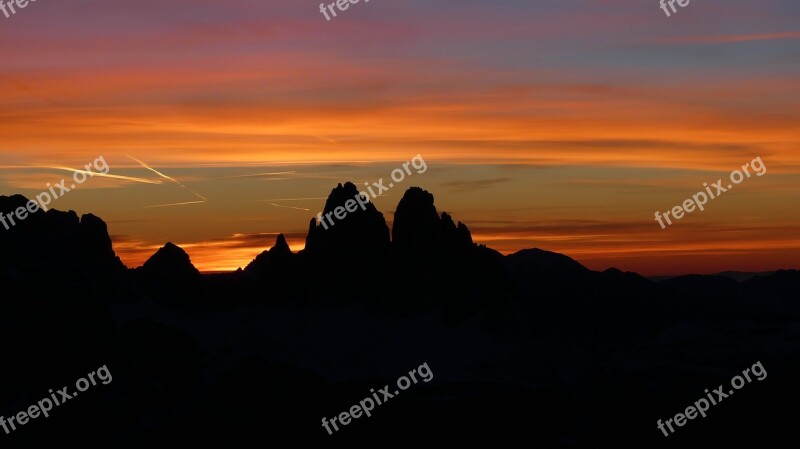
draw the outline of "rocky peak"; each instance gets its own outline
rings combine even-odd
[[[156,275],[160,277],[174,278],[178,280],[183,280],[201,277],[200,273],[193,265],[188,254],[183,249],[172,243],[168,242],[146,261],[141,268],[142,272],[149,275]]]

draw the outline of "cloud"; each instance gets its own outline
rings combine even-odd
[[[477,180],[463,181],[454,181],[445,183],[442,185],[464,192],[470,192],[490,187],[499,184],[511,181],[513,178],[494,178],[490,179]]]
[[[658,39],[657,42],[667,44],[719,44],[749,42],[771,40],[796,39],[800,39],[800,32],[780,32],[776,33],[749,34],[737,35],[696,36],[681,36]]]

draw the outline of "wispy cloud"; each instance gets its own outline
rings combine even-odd
[[[445,183],[442,185],[463,191],[473,191],[504,183],[513,180],[510,178],[494,178],[490,179],[477,180],[463,181],[455,181]]]
[[[256,178],[277,176],[293,174],[298,173],[295,171],[284,171],[282,172],[273,172],[261,173],[238,175],[234,175],[218,177],[210,178],[208,179],[228,179],[251,178]]]
[[[771,40],[794,39],[800,38],[800,32],[780,32],[778,33],[748,34],[740,35],[727,35],[705,36],[684,36],[664,38],[659,40],[660,43],[674,44],[689,43],[707,44],[716,43],[732,43],[749,42]]]

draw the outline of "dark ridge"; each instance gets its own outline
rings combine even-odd
[[[794,414],[785,410],[800,393],[795,379],[800,375],[800,271],[784,270],[738,282],[719,276],[683,276],[659,283],[615,268],[595,272],[567,256],[534,248],[505,256],[473,241],[467,227],[435,208],[433,194],[412,187],[398,204],[392,243],[383,215],[370,203],[325,229],[312,218],[305,251],[292,253],[283,234],[242,271],[202,276],[182,249],[168,242],[141,267],[112,278],[102,274],[119,265],[103,222],[98,217],[54,210],[38,212],[8,231],[0,229],[0,340],[4,341],[0,388],[0,416],[16,416],[56,386],[67,385],[106,364],[114,381],[93,386],[78,399],[6,437],[9,447],[50,447],[75,434],[84,448],[188,446],[246,447],[251,440],[290,440],[319,446],[335,439],[362,447],[388,437],[418,445],[420,434],[452,444],[525,440],[537,447],[663,447],[683,441],[712,441],[734,447],[793,438]],[[667,438],[654,426],[696,402],[704,389],[731,383],[733,375],[756,376],[754,361],[762,364],[763,378],[749,380],[737,398],[711,410],[713,418],[696,420]],[[330,436],[319,418],[333,419],[383,384],[398,398],[364,418]],[[324,208],[333,211],[358,191],[348,182],[334,189]],[[25,204],[25,197],[0,197],[2,211]],[[407,391],[394,390],[401,376],[414,381]],[[422,363],[429,367],[430,383],[423,379]]]
[[[245,273],[261,276],[265,275],[272,271],[280,269],[280,266],[289,262],[294,255],[291,250],[283,234],[279,234],[276,239],[276,243],[268,250],[262,252],[252,261],[248,264],[244,270]]]
[[[63,212],[55,209],[39,210],[33,213],[27,211],[25,219],[19,220],[17,215],[13,218],[15,225],[11,225],[11,219],[7,216],[20,208],[26,209],[29,200],[20,194],[9,197],[0,195],[0,210],[5,216],[9,229],[0,224],[0,246],[3,250],[3,256],[0,260],[0,273],[21,279],[39,276],[44,272],[48,272],[50,276],[83,279],[96,279],[106,276],[118,276],[124,273],[125,267],[114,252],[105,222],[92,214],[86,214],[79,218],[74,211]]]

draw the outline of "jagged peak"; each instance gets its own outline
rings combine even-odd
[[[285,238],[284,234],[281,233],[277,236],[275,245],[269,250],[270,255],[281,256],[291,255],[292,252]]]
[[[457,226],[450,214],[443,211],[440,216],[436,211],[434,195],[419,187],[411,187],[404,194],[397,207],[393,228],[393,244],[400,253],[407,256],[424,257],[432,252],[441,252],[445,253],[453,251],[459,254],[473,246],[472,238],[468,229],[460,221]]]

